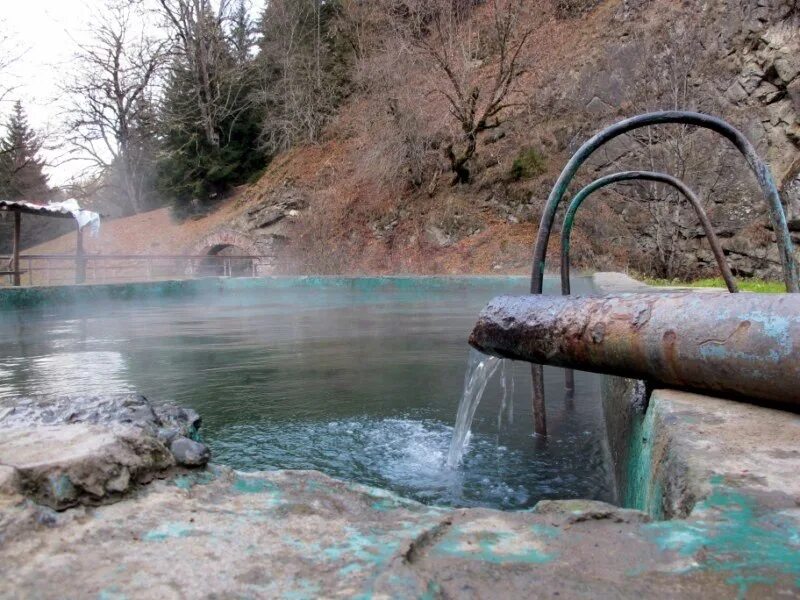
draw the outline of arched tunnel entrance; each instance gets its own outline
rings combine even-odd
[[[207,256],[198,264],[198,276],[230,276],[235,277],[252,276],[254,272],[254,258],[236,258],[250,255],[247,251],[236,245],[224,243],[220,243],[209,247],[202,253]]]

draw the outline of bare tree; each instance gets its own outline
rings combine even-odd
[[[64,86],[69,102],[66,121],[67,129],[66,137],[72,159],[90,162],[90,168],[102,172],[108,181],[117,184],[125,203],[135,212],[144,210],[147,191],[146,181],[150,173],[149,164],[152,159],[152,92],[156,76],[165,56],[166,42],[147,36],[143,25],[132,15],[130,6],[112,6],[102,13],[94,30],[94,40],[89,44],[82,45],[76,58],[77,72],[71,81]]]
[[[447,100],[450,115],[455,119],[459,132],[454,142],[446,146],[445,151],[454,175],[452,183],[467,183],[470,179],[469,162],[476,152],[479,135],[483,132],[500,126],[503,113],[513,104],[514,84],[524,72],[521,62],[521,54],[531,31],[522,27],[520,18],[523,2],[519,0],[489,0],[481,10],[488,10],[489,23],[477,24],[468,16],[474,2],[460,0],[414,0],[403,3],[395,12],[395,19],[400,31],[416,54],[436,77],[431,90]]]
[[[707,209],[711,199],[723,187],[729,177],[733,161],[731,153],[716,137],[686,125],[672,125],[656,128],[650,127],[633,132],[626,137],[632,142],[632,151],[626,159],[634,159],[637,165],[644,166],[649,170],[669,173],[685,181],[698,192]],[[713,105],[698,106],[698,95],[694,80],[698,76],[699,61],[703,54],[697,30],[690,25],[671,32],[666,40],[649,37],[639,39],[641,63],[638,67],[640,74],[631,88],[634,113],[669,109],[714,111]],[[697,236],[698,225],[696,215],[683,197],[670,187],[651,183],[638,185],[638,193],[643,203],[646,222],[640,224],[646,237],[652,240],[648,271],[666,278],[685,277],[698,268],[686,259],[687,242]]]
[[[21,53],[15,49],[15,42],[11,36],[5,32],[4,24],[0,21],[0,105],[7,101],[9,96],[17,87],[13,82],[10,72],[11,66],[20,59]]]

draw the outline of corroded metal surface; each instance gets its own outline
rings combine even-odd
[[[760,158],[752,144],[740,131],[721,119],[705,114],[686,111],[661,111],[641,115],[621,121],[601,131],[582,145],[563,169],[550,194],[542,214],[534,250],[531,280],[531,294],[542,294],[547,248],[557,209],[578,169],[595,151],[611,140],[630,131],[649,126],[663,124],[686,124],[711,130],[728,139],[742,154],[755,175],[767,204],[774,231],[775,230],[787,292],[800,293],[800,280],[794,256],[793,247],[779,193],[768,167]],[[544,422],[544,403],[541,366],[532,365],[533,391],[533,405],[537,423]],[[537,429],[536,433],[547,433]]]
[[[533,296],[496,298],[483,310],[470,338],[470,344],[485,353],[530,362],[643,379],[670,387],[711,392],[785,404],[800,405],[800,297],[793,295],[705,293],[671,293],[667,294],[624,294],[596,297],[569,297]]]
[[[580,190],[572,199],[567,210],[562,228],[561,239],[561,288],[564,295],[570,295],[570,261],[569,257],[570,247],[570,239],[576,213],[583,203],[592,193],[612,184],[620,182],[633,181],[649,181],[661,183],[671,186],[681,193],[691,205],[697,216],[708,240],[727,288],[732,293],[738,292],[735,281],[724,255],[721,245],[712,225],[697,195],[679,179],[667,174],[647,171],[624,171],[599,178]]]
[[[644,171],[625,171],[599,178],[582,189],[572,199],[567,210],[561,232],[561,253],[560,270],[562,295],[571,294],[570,283],[570,239],[576,213],[583,203],[592,193],[614,183],[639,180],[662,183],[673,187],[689,201],[699,220],[704,231],[727,288],[732,293],[737,293],[738,289],[716,233],[697,195],[679,179],[663,173]],[[574,390],[574,371],[568,368],[565,372],[565,386],[567,390]]]

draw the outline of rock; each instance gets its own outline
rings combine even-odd
[[[780,98],[784,93],[781,89],[767,81],[763,81],[755,91],[753,95],[765,104],[769,104]]]
[[[800,114],[800,77],[793,82],[787,86],[787,91],[788,95],[791,100],[796,114]]]
[[[506,137],[506,132],[502,129],[498,129],[493,131],[486,137],[485,142],[487,144],[492,144],[497,142]]]
[[[725,95],[730,102],[734,104],[737,104],[743,101],[748,97],[748,93],[741,84],[737,80],[731,85],[729,86],[725,93]]]
[[[210,458],[210,451],[204,444],[197,442],[186,437],[180,436],[173,440],[170,445],[170,449],[177,463],[184,466],[201,466],[207,464]]]
[[[17,474],[20,489],[33,500],[59,510],[81,503],[96,503],[128,490],[133,481],[146,481],[175,464],[174,460],[167,448],[146,430],[136,427],[118,427],[113,430],[104,426],[82,423],[76,424],[40,426],[0,430],[0,465],[14,469]]]
[[[542,515],[550,515],[566,523],[576,523],[594,520],[609,520],[615,523],[646,523],[652,520],[646,513],[638,510],[621,508],[604,502],[587,500],[542,500],[536,504],[532,512]]]
[[[794,113],[791,100],[782,100],[768,105],[766,108],[770,118],[770,123],[775,126],[782,124],[790,124],[794,119]]]
[[[18,471],[13,467],[6,465],[0,465],[0,496],[5,495],[17,495],[20,491],[20,479]]]
[[[139,394],[116,394],[104,396],[32,397],[15,399],[13,405],[0,414],[0,427],[27,427],[37,425],[50,425],[84,423],[113,426],[120,425],[140,428],[156,436],[161,429],[174,429],[178,434],[190,437],[196,434],[201,424],[201,419],[197,412],[191,409],[172,406],[153,406],[147,398]]]
[[[789,55],[784,55],[777,58],[774,63],[775,71],[783,82],[788,84],[800,75],[800,56],[791,54]]]
[[[614,111],[614,107],[605,102],[597,96],[594,96],[590,101],[585,107],[585,109],[588,113],[597,115],[602,114],[606,114]]]
[[[429,225],[425,230],[428,236],[429,240],[439,247],[444,247],[449,246],[452,242],[451,238],[440,228],[434,225]]]
[[[160,428],[157,433],[157,438],[163,443],[168,446],[169,446],[174,439],[183,434],[178,429],[174,428]]]

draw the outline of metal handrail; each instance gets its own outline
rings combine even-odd
[[[689,201],[697,215],[703,229],[706,235],[728,290],[732,293],[738,292],[734,277],[726,260],[720,243],[711,223],[696,194],[680,180],[668,174],[646,171],[624,171],[599,178],[582,189],[574,196],[567,210],[562,227],[561,238],[561,279],[562,295],[570,295],[570,262],[569,255],[571,234],[574,224],[574,218],[577,211],[585,200],[593,193],[602,188],[618,182],[633,181],[639,180],[663,183],[676,189]]]
[[[82,253],[80,254],[26,254],[18,256],[21,262],[27,261],[27,268],[19,271],[16,275],[27,274],[28,285],[34,285],[34,273],[46,273],[45,284],[52,284],[51,274],[55,274],[55,280],[59,283],[72,283],[69,277],[65,277],[60,274],[75,272],[74,283],[83,283],[86,279],[87,266],[91,264],[90,269],[95,281],[114,281],[125,280],[129,281],[146,280],[202,275],[196,263],[217,264],[222,266],[223,276],[233,276],[236,261],[250,261],[250,276],[257,276],[260,262],[271,260],[267,255],[180,254],[98,254]],[[163,266],[159,265],[159,261],[186,261],[185,269],[179,268],[167,274],[163,273]],[[119,273],[144,269],[140,278],[130,274],[124,276]],[[70,266],[51,266],[51,262],[68,262]],[[41,266],[37,263],[45,262],[45,266]],[[7,257],[0,255],[0,261]],[[15,285],[20,285],[16,278]]]
[[[800,285],[797,268],[793,253],[793,247],[780,197],[769,169],[761,159],[748,139],[737,129],[717,117],[689,111],[661,111],[641,115],[621,121],[601,131],[582,145],[565,166],[550,193],[542,215],[534,249],[530,291],[534,294],[542,294],[547,248],[557,209],[578,169],[594,152],[608,142],[623,134],[640,128],[661,124],[686,124],[711,130],[728,139],[741,153],[754,173],[767,203],[777,240],[785,284],[788,292],[800,294]],[[532,368],[534,431],[539,434],[546,435],[546,420],[544,400],[543,366],[533,364]]]
[[[168,260],[185,259],[258,259],[269,258],[264,255],[228,255],[212,254],[208,255],[168,254],[96,254],[86,253],[82,255],[85,259],[98,260],[106,260],[121,259],[125,260],[144,259]],[[75,261],[76,254],[21,254],[19,259],[30,259],[35,260],[39,259]],[[8,255],[0,255],[0,260],[7,259],[11,257]]]
[[[631,181],[651,181],[666,184],[678,190],[690,203],[698,216],[729,292],[737,293],[738,289],[718,238],[710,221],[696,194],[680,180],[667,174],[647,171],[624,171],[599,178],[582,189],[573,197],[566,212],[561,232],[561,253],[560,270],[562,295],[570,295],[570,239],[576,213],[583,203],[592,193],[615,183]],[[565,386],[568,391],[574,391],[574,370],[565,369]]]

